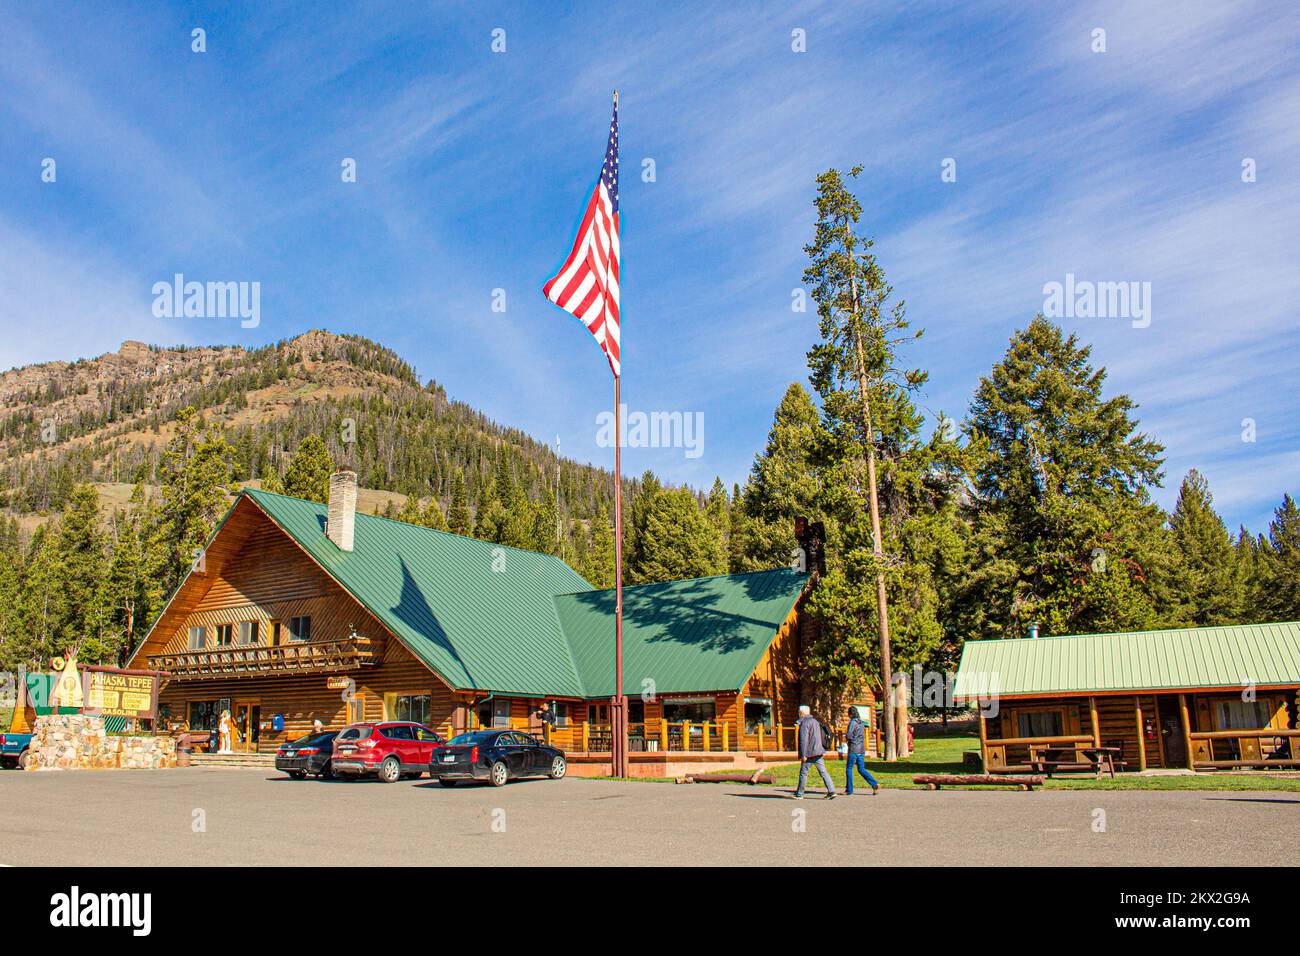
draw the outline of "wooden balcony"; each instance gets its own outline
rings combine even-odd
[[[349,640],[289,643],[274,646],[258,645],[238,645],[149,656],[149,669],[167,672],[172,680],[228,679],[233,677],[254,676],[261,677],[282,673],[329,673],[353,670],[380,663],[383,650],[382,642],[359,638]]]

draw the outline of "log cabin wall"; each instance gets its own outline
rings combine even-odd
[[[757,747],[757,734],[744,734],[743,702],[746,697],[771,699],[774,724],[793,727],[797,720],[803,692],[801,653],[803,636],[812,628],[811,615],[804,611],[802,599],[792,611],[777,633],[738,695],[732,720],[731,733],[747,747]]]
[[[187,649],[189,627],[205,626],[208,647],[215,646],[215,627],[221,624],[231,624],[238,642],[238,624],[244,621],[258,621],[260,643],[271,643],[273,622],[281,622],[281,643],[287,643],[289,622],[294,616],[311,616],[311,641],[346,640],[354,627],[360,637],[382,640],[388,631],[344,590],[307,557],[299,547],[259,511],[254,510],[240,518],[249,524],[247,538],[238,553],[223,561],[203,590],[183,615],[176,616],[170,636],[151,635],[151,643],[161,647],[148,653],[176,653]]]
[[[355,682],[355,694],[367,722],[395,718],[385,710],[386,695],[430,695],[431,725],[447,734],[463,728],[456,725],[457,698],[446,684],[394,639],[389,641],[382,664],[344,674],[275,675],[214,680],[171,681],[163,688],[159,699],[174,721],[187,719],[189,702],[228,699],[233,702],[257,703],[261,710],[261,721],[269,726],[275,715],[284,715],[284,731],[261,730],[257,752],[274,752],[280,744],[311,732],[314,720],[320,719],[327,729],[340,729],[350,721],[345,689],[328,687],[331,678],[351,677]]]

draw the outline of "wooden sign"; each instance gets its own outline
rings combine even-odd
[[[95,716],[117,716],[151,720],[156,717],[160,674],[155,671],[134,671],[103,667],[83,666],[83,713]]]
[[[330,677],[327,682],[327,688],[333,690],[346,689],[350,686],[352,678],[347,677]]]

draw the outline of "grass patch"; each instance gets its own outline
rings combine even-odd
[[[1124,790],[1300,791],[1300,771],[1283,777],[1261,773],[1231,773],[1217,772],[1192,775],[1154,776],[1122,774],[1112,780],[1108,777],[1072,776],[1050,779],[1044,784],[1047,789]],[[978,736],[970,735],[916,739],[913,756],[890,764],[877,760],[868,760],[866,765],[883,789],[919,789],[912,781],[912,775],[923,773],[971,773],[963,764],[963,752],[979,750]],[[776,786],[795,787],[798,781],[799,763],[774,766],[765,770],[774,778]],[[843,760],[827,760],[826,765],[838,790],[844,790],[846,765]],[[808,792],[821,791],[822,781],[814,768],[809,777]],[[863,782],[855,771],[855,789],[863,787]]]

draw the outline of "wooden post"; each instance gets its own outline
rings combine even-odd
[[[1101,742],[1099,723],[1099,718],[1095,696],[1090,696],[1089,701],[1091,729],[1094,747],[1101,747]]]
[[[1186,753],[1187,769],[1194,769],[1194,753],[1192,747],[1189,713],[1185,694],[1179,693],[1179,699],[1180,713]]]
[[[729,742],[729,722],[724,722],[721,727],[721,749],[725,752],[730,751]]]
[[[661,751],[667,751],[669,747],[669,726],[668,721],[661,716],[660,721]]]
[[[589,730],[590,728],[589,721],[584,721],[582,725],[582,748],[583,752],[588,752],[590,748],[590,735]]]
[[[1144,772],[1147,768],[1147,761],[1145,743],[1145,734],[1143,717],[1141,705],[1140,696],[1135,696],[1135,711],[1137,734],[1139,769]]]
[[[682,751],[690,751],[690,721],[682,721]]]
[[[702,733],[703,749],[706,753],[710,750],[711,738],[711,729],[710,725],[707,721],[702,724]]]
[[[757,728],[757,733],[758,751],[761,753],[764,749],[764,726],[760,723]]]
[[[979,716],[978,720],[982,771],[985,774],[989,774],[986,718],[984,712],[982,703],[979,706]]]

